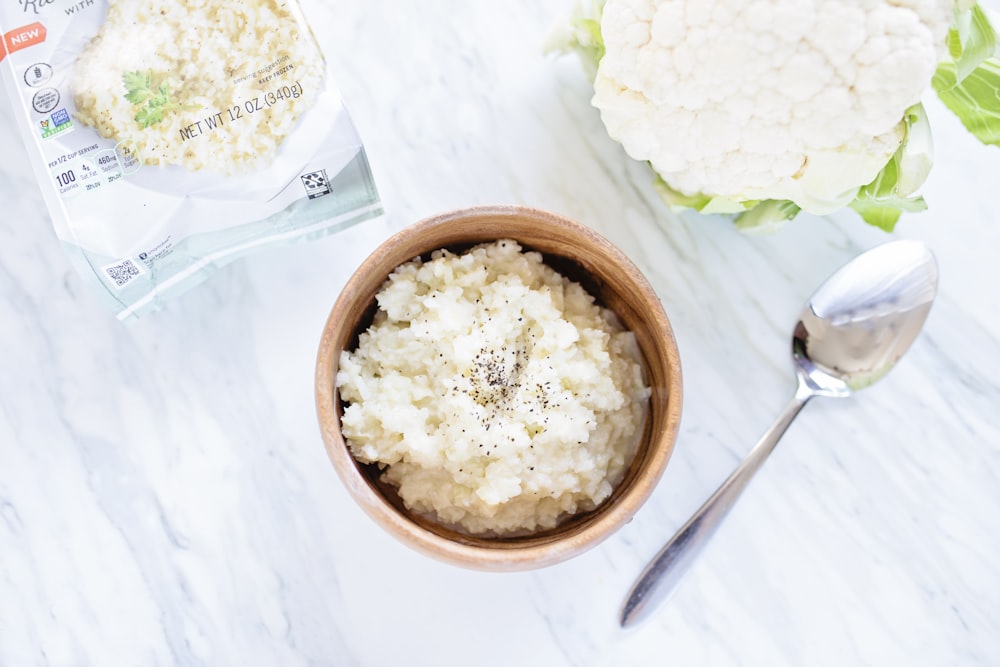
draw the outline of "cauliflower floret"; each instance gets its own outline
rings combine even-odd
[[[606,0],[601,25],[606,51],[596,73],[594,102],[609,133],[634,159],[648,161],[670,187],[686,195],[699,194],[741,201],[770,199],[790,200],[808,212],[825,215],[853,201],[860,187],[874,180],[904,139],[903,113],[920,100],[946,50],[946,38],[956,0],[757,0]]]

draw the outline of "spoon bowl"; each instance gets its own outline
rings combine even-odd
[[[841,396],[868,386],[883,377],[905,353],[919,333],[935,297],[938,273],[933,255],[925,245],[916,241],[897,241],[881,245],[860,255],[836,272],[813,294],[794,329],[792,344],[793,359],[799,372],[807,374],[816,395]]]
[[[893,241],[864,252],[833,274],[809,299],[792,332],[792,355],[798,383],[792,400],[733,473],[669,541],[642,572],[626,598],[619,619],[623,627],[633,626],[646,618],[666,600],[777,443],[806,402],[815,396],[846,397],[884,377],[913,343],[923,326],[937,292],[938,268],[932,252],[918,241]]]

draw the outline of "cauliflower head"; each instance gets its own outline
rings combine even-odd
[[[737,200],[788,199],[806,211],[823,214],[841,208],[854,199],[860,187],[872,181],[903,141],[903,112],[921,100],[943,54],[951,16],[950,0],[906,0],[891,4],[883,0],[849,3],[826,0],[774,0],[748,3],[740,0],[607,0],[602,25],[606,52],[596,72],[594,102],[611,137],[620,141],[631,158],[648,161],[669,186],[686,195],[703,194]]]
[[[648,162],[659,177],[660,189],[669,203],[708,212],[737,213],[751,225],[794,217],[800,210],[823,215],[851,204],[870,223],[890,230],[902,211],[927,207],[916,193],[931,168],[932,146],[929,125],[920,102],[944,63],[964,60],[961,77],[994,55],[994,32],[972,0],[584,0],[562,41],[585,58],[594,81],[594,103],[608,132],[632,158]],[[956,17],[973,15],[982,21],[967,20],[963,31],[956,28]],[[960,85],[954,76],[943,87]],[[994,113],[988,108],[977,121]]]

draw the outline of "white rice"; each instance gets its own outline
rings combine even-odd
[[[362,463],[376,463],[384,468],[383,478],[395,486],[407,507],[474,534],[506,534],[550,528],[566,515],[592,509],[608,498],[625,473],[642,430],[649,396],[633,334],[623,329],[612,312],[596,305],[590,294],[543,263],[540,253],[523,252],[516,242],[508,240],[481,245],[462,255],[437,250],[426,263],[418,259],[397,267],[377,296],[379,311],[355,351],[342,353],[337,383],[345,408],[341,426],[353,455]]]
[[[130,142],[144,164],[177,164],[193,171],[208,170],[223,174],[238,173],[270,162],[298,119],[318,98],[324,73],[324,60],[295,3],[272,0],[110,0],[104,24],[77,59],[73,83],[78,119],[108,138]],[[185,108],[165,110],[162,120],[145,128],[135,117],[146,104],[127,100],[123,77],[126,72],[152,73],[155,88],[163,81],[170,88],[171,100]]]

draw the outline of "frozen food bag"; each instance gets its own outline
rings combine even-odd
[[[378,215],[383,212],[364,149],[299,5],[291,0],[10,0],[0,3],[0,70],[57,232],[81,273],[101,289],[122,320],[152,310],[165,298],[196,283],[215,268],[257,247],[330,233]]]

